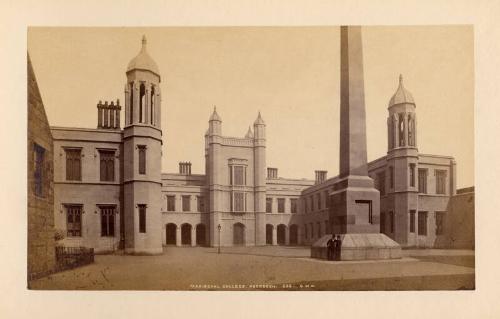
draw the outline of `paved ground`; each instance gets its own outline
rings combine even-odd
[[[169,247],[159,256],[97,255],[94,264],[52,275],[32,282],[31,289],[136,290],[210,290],[215,289],[234,290],[397,290],[474,289],[474,252],[459,250],[403,250],[403,259],[390,261],[358,261],[332,262],[308,258],[310,249],[302,247],[240,247],[222,248],[221,254],[217,254],[217,248],[185,247]]]

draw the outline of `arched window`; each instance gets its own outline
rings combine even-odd
[[[388,122],[388,148],[391,149],[393,148],[393,139],[394,141],[393,132],[393,124],[391,119],[389,119]]]
[[[414,132],[414,120],[413,116],[411,116],[409,117],[408,126],[408,143],[410,146],[414,146],[415,145],[414,138],[415,133]]]
[[[144,122],[145,118],[144,114],[146,105],[146,100],[145,87],[144,83],[141,83],[140,87],[139,98],[139,122],[142,123]]]
[[[130,97],[129,106],[130,104],[130,109],[129,124],[131,124],[133,123],[134,109],[134,85],[132,81],[129,85]]]
[[[403,114],[399,114],[399,122],[398,126],[399,134],[399,146],[405,146],[404,133],[404,129],[405,125],[404,120],[404,116]]]
[[[155,113],[155,89],[153,85],[151,88],[150,106],[150,124],[154,125],[155,123],[155,117],[154,119]]]

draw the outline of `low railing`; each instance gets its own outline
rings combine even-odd
[[[74,268],[85,265],[90,264],[94,262],[94,248],[78,247],[72,247],[56,246],[56,271],[60,271]]]

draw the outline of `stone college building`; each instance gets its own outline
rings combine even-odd
[[[53,143],[53,200],[55,229],[62,230],[66,235],[62,241],[63,245],[93,247],[97,253],[122,249],[131,254],[159,254],[168,245],[204,245],[208,246],[259,245],[309,245],[335,230],[328,213],[337,209],[329,197],[339,177],[327,178],[327,171],[315,171],[315,180],[282,178],[276,168],[266,167],[266,124],[262,115],[257,113],[252,128],[242,137],[223,136],[223,119],[214,107],[211,117],[207,110],[208,128],[205,135],[205,175],[192,174],[190,162],[179,163],[179,173],[162,173],[161,166],[162,150],[162,131],[161,123],[162,95],[160,88],[161,75],[158,66],[147,51],[147,42],[144,36],[141,51],[128,64],[124,86],[124,101],[97,103],[97,128],[50,127]],[[387,126],[388,148],[387,155],[368,163],[368,173],[380,195],[380,214],[374,224],[380,223],[380,231],[404,247],[473,247],[473,214],[462,209],[463,205],[453,204],[471,192],[456,190],[456,163],[452,157],[419,153],[416,104],[400,76],[398,86],[388,105],[387,123],[379,123]],[[370,201],[365,223],[373,224]],[[469,227],[469,233],[455,230],[461,225]],[[124,111],[124,128],[120,127],[122,107]]]

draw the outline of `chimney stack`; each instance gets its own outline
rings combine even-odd
[[[270,179],[277,179],[278,177],[278,169],[276,168],[267,168],[267,178]]]
[[[109,105],[107,100],[104,104],[100,100],[97,105],[98,113],[98,122],[97,129],[120,129],[120,113],[121,107],[118,99],[115,104],[113,100]]]
[[[315,184],[319,184],[324,182],[327,178],[327,171],[320,170],[316,170],[315,173]]]
[[[189,162],[179,162],[179,173],[183,175],[191,175],[191,163]]]

